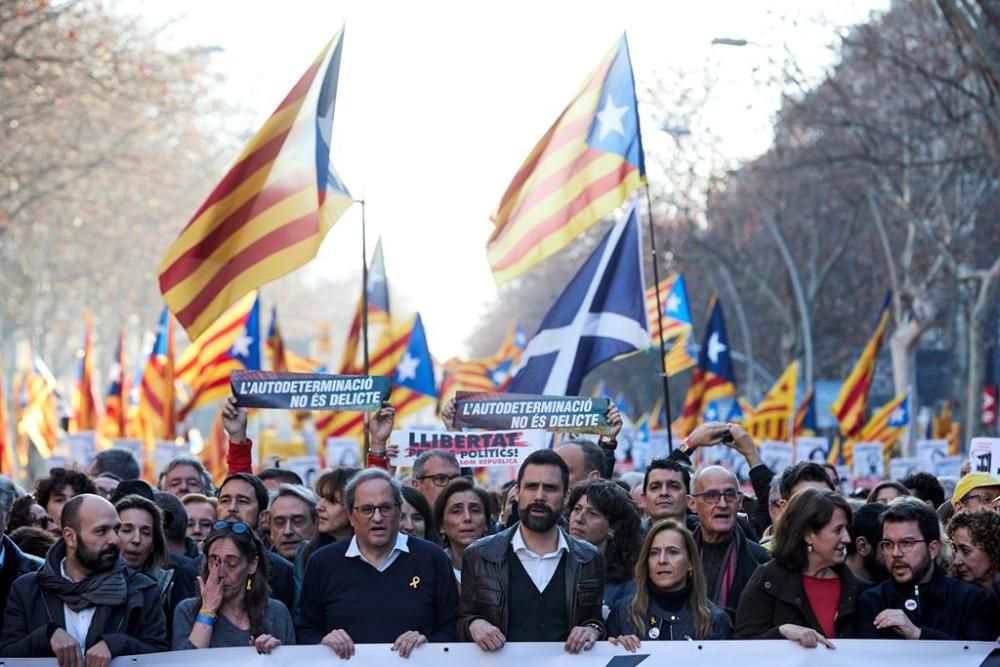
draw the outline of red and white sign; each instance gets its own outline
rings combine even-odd
[[[982,406],[982,424],[985,426],[994,426],[997,422],[997,385],[985,385],[983,389]]]

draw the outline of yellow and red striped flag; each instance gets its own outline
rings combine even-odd
[[[496,353],[490,357],[464,361],[458,358],[451,359],[444,364],[440,393],[440,404],[442,408],[458,391],[489,392],[497,392],[505,390],[512,378],[511,372],[518,364],[527,342],[523,327],[516,322],[510,326]]]
[[[85,320],[82,347],[78,354],[79,358],[76,383],[72,395],[72,405],[73,413],[69,421],[69,433],[84,431],[96,431],[98,426],[99,412],[99,404],[94,385],[92,337],[92,319],[90,313],[85,313]]]
[[[387,277],[381,241],[379,238],[369,266],[366,298],[367,306],[367,320],[369,345],[380,339],[383,332],[391,323]],[[362,300],[360,297],[353,315],[343,353],[340,369],[340,374],[361,374],[363,370],[363,347],[361,335],[362,323]]]
[[[665,364],[667,376],[670,377],[694,367],[697,363],[697,349],[690,341],[691,333],[690,329],[684,332],[675,340],[665,356]]]
[[[124,330],[120,328],[114,361],[110,371],[110,385],[105,400],[104,414],[101,421],[100,432],[103,439],[112,440],[126,437],[128,400],[129,392],[127,378],[124,342]]]
[[[152,452],[156,440],[173,440],[176,436],[176,410],[174,350],[174,330],[173,317],[165,307],[162,313],[153,347],[146,360],[141,381],[139,410],[147,449],[146,453],[147,471],[151,470],[153,457]]]
[[[883,451],[886,461],[892,456],[895,447],[903,433],[910,426],[910,412],[909,405],[910,392],[907,391],[895,397],[884,405],[870,418],[861,431],[857,441],[864,442],[880,442],[883,446]]]
[[[639,186],[645,174],[634,83],[626,37],[622,35],[615,46],[600,63],[568,106],[532,150],[509,185],[491,218],[495,228],[487,244],[489,262],[497,285],[508,282],[560,250],[623,203]]]
[[[330,144],[343,39],[342,28],[314,61],[247,146],[166,253],[159,268],[159,286],[167,304],[193,341],[198,338],[237,300],[262,285],[303,265],[315,256],[327,231],[351,204],[352,198],[331,165]]]
[[[0,473],[12,478],[14,478],[13,471],[15,470],[13,441],[11,438],[10,423],[5,385],[6,380],[5,373],[2,362],[0,362]]]
[[[818,429],[816,421],[814,389],[811,385],[807,390],[795,414],[793,432],[796,437],[802,436],[804,437],[815,436]]]
[[[658,286],[652,286],[646,289],[645,300],[651,340],[654,347],[659,347],[660,322],[661,318],[656,311],[658,302],[662,311],[663,335],[664,343],[691,331],[692,323],[685,281],[683,274],[674,274],[662,280]]]
[[[692,374],[690,385],[686,395],[681,415],[677,418],[672,426],[678,437],[685,438],[701,421],[705,408],[714,401],[736,395],[735,379],[722,308],[714,294],[709,303],[710,314],[698,358],[698,363]]]
[[[752,416],[744,422],[747,426],[748,432],[757,440],[765,439],[772,440],[788,440],[790,427],[795,409],[795,398],[799,363],[793,360],[765,395],[754,411]]]
[[[889,310],[891,302],[891,291],[886,296],[880,312],[875,332],[867,343],[851,372],[844,382],[838,395],[831,407],[831,412],[839,422],[839,432],[849,438],[854,438],[863,426],[866,414],[868,397],[878,357],[889,321]]]
[[[48,459],[59,437],[59,430],[55,404],[56,398],[55,387],[47,368],[39,358],[33,356],[31,368],[24,372],[20,389],[22,402],[17,425],[18,434],[33,445],[41,458]],[[19,454],[21,467],[25,467],[29,464],[27,446]]]

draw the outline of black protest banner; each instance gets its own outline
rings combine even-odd
[[[455,428],[469,427],[496,430],[537,429],[553,432],[564,431],[584,433],[607,433],[611,431],[605,415],[611,402],[606,398],[543,396],[535,395],[465,392],[456,393],[456,409]]]
[[[390,378],[381,376],[339,375],[269,371],[238,371],[231,374],[231,387],[238,406],[251,408],[342,411],[368,412],[379,409],[389,395],[391,384]]]

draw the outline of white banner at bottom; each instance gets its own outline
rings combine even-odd
[[[998,644],[981,642],[908,641],[900,640],[837,640],[835,651],[825,648],[805,649],[787,640],[695,641],[645,642],[634,655],[603,641],[591,651],[575,655],[568,654],[559,643],[509,643],[497,653],[485,653],[473,644],[428,644],[416,649],[406,661],[392,651],[389,644],[357,645],[351,664],[378,667],[468,667],[473,664],[506,667],[515,664],[519,667],[620,667],[701,664],[781,665],[785,667],[855,667],[874,663],[882,667],[911,667],[920,663],[939,667],[975,667],[981,664]],[[115,658],[110,667],[175,667],[192,664],[209,664],[215,667],[278,667],[291,664],[297,667],[328,667],[341,661],[326,646],[286,646],[277,648],[271,655],[259,655],[251,648],[232,648],[174,652]],[[0,657],[2,667],[55,667],[56,659],[13,659]]]

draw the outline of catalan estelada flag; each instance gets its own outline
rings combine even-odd
[[[331,139],[343,39],[343,28],[326,46],[265,123],[168,250],[159,267],[159,283],[164,299],[192,340],[199,338],[233,303],[251,291],[303,265],[315,256],[326,233],[353,201],[331,164]]]
[[[650,329],[650,337],[654,347],[659,347],[660,337],[660,318],[657,312],[657,302],[662,310],[663,334],[664,341],[669,341],[692,329],[692,321],[684,276],[680,274],[674,274],[661,281],[658,286],[648,287],[645,294],[647,316]],[[659,302],[656,298],[659,291]]]
[[[366,286],[368,338],[370,347],[380,339],[385,330],[392,326],[390,313],[388,285],[381,239],[378,239],[368,271],[368,281]],[[359,297],[349,329],[342,357],[340,370],[341,374],[361,374],[363,370],[363,345],[361,335],[363,321],[362,312],[362,299]]]
[[[169,310],[164,308],[159,323],[154,344],[145,362],[140,388],[139,408],[144,438],[147,442],[146,462],[148,466],[152,465],[152,450],[156,440],[173,440],[176,436],[176,427],[177,415],[176,410],[174,350],[174,323]]]
[[[177,362],[177,379],[191,389],[191,396],[181,410],[179,418],[184,419],[194,409],[230,395],[230,374],[236,370],[261,370],[260,311],[258,293],[252,292],[241,299],[189,346],[183,352]]]
[[[797,437],[801,436],[806,437],[815,436],[818,429],[815,406],[814,389],[811,385],[807,390],[796,412],[794,423],[794,436]]]
[[[568,106],[532,150],[507,188],[492,218],[495,228],[487,244],[489,262],[497,285],[506,283],[560,250],[623,203],[638,188],[645,173],[634,82],[627,42],[624,33],[615,46],[600,63]]]
[[[876,411],[861,430],[858,436],[854,441],[861,442],[880,442],[883,446],[884,457],[887,462],[896,451],[899,439],[910,424],[910,391],[908,390],[892,399]],[[853,441],[846,444],[844,448],[844,458],[850,464],[852,457]]]
[[[41,458],[48,459],[59,437],[59,429],[56,413],[56,386],[47,367],[38,357],[33,357],[31,367],[23,373],[20,389],[20,407],[17,428],[18,434],[33,445]],[[29,464],[27,446],[19,454],[20,463],[23,468]]]
[[[694,367],[697,363],[698,348],[691,340],[691,329],[682,333],[674,340],[672,345],[665,355],[665,361],[666,373],[668,377],[672,376]],[[658,341],[654,339],[654,343]]]
[[[437,402],[438,392],[435,380],[434,367],[421,317],[418,313],[415,317],[407,349],[398,362],[392,379],[393,383],[391,401],[396,410],[396,419],[401,420],[424,409],[434,406]]]
[[[889,321],[889,313],[892,293],[888,292],[881,308],[874,333],[865,346],[855,365],[842,386],[840,392],[831,407],[831,412],[839,422],[839,432],[847,438],[854,438],[863,426],[867,409],[868,397],[878,357]]]
[[[516,323],[511,325],[494,356],[464,361],[458,358],[451,359],[444,364],[440,392],[440,402],[442,407],[459,391],[486,392],[503,392],[512,378],[511,372],[519,362],[527,341],[523,327]]]
[[[698,363],[694,370],[681,414],[672,426],[678,437],[685,438],[699,423],[704,411],[715,400],[736,396],[736,384],[722,308],[717,296],[713,295],[709,305],[709,317],[704,337],[698,356]]]
[[[277,308],[275,305],[272,309],[272,318],[269,327],[266,347],[271,360],[272,370],[303,373],[326,373],[325,364],[321,361],[295,353],[286,347],[280,329],[278,319]]]
[[[745,422],[749,433],[757,440],[789,440],[795,406],[796,389],[799,366],[798,361],[792,361],[754,410],[753,415]]]
[[[101,421],[100,433],[105,440],[112,440],[126,437],[128,397],[129,392],[126,374],[126,360],[124,352],[124,331],[120,330],[113,363],[110,372],[110,385],[105,398],[104,415]]]
[[[92,337],[92,318],[88,312],[85,317],[82,345],[78,353],[78,364],[76,381],[72,395],[72,407],[73,413],[69,421],[69,432],[96,431],[98,424],[100,411],[98,399],[95,391],[94,384]]]

